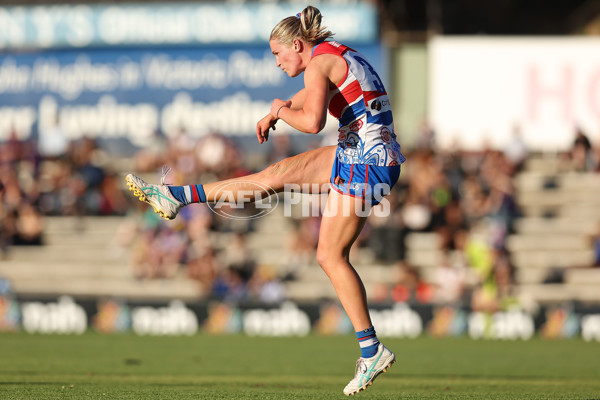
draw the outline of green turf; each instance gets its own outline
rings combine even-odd
[[[18,334],[0,334],[0,399],[325,399],[346,398],[340,391],[352,376],[358,349],[353,337],[251,338],[243,336],[143,337],[132,335],[103,335],[91,333],[80,336]],[[538,339],[527,341],[475,341],[467,339],[441,339],[422,338],[414,340],[385,340],[386,344],[398,355],[398,362],[366,391],[357,396],[364,399],[600,399],[600,343],[588,343],[578,340],[549,341]]]

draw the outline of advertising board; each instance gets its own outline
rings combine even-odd
[[[438,37],[429,42],[430,68],[430,86],[429,103],[431,121],[436,130],[437,143],[444,148],[456,145],[466,149],[479,150],[487,146],[494,148],[505,148],[518,133],[531,150],[544,151],[567,150],[572,145],[576,129],[581,128],[593,142],[600,140],[600,39],[552,37],[538,38],[516,37],[500,38],[478,37]]]
[[[255,123],[269,112],[271,101],[275,98],[288,98],[304,86],[302,76],[292,79],[278,68],[267,44],[243,47],[200,47],[69,50],[0,55],[0,141],[5,140],[13,129],[19,139],[27,139],[38,133],[42,135],[51,130],[57,116],[61,128],[69,139],[77,139],[83,136],[109,138],[125,137],[138,146],[146,145],[158,129],[168,135],[174,134],[181,128],[187,129],[192,137],[200,137],[213,130],[230,135],[255,135]],[[381,46],[361,46],[355,48],[370,60],[376,69],[381,70],[384,50]]]

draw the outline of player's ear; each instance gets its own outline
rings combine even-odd
[[[298,53],[302,51],[303,47],[303,42],[298,39],[294,39],[292,45],[294,51],[298,52]]]

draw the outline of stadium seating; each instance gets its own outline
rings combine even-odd
[[[51,297],[63,294],[86,297],[113,296],[136,299],[161,298],[170,299],[174,296],[184,299],[195,299],[198,295],[198,289],[193,282],[184,278],[155,281],[134,279],[127,261],[129,255],[113,241],[124,218],[120,217],[45,217],[44,239],[46,246],[11,246],[7,260],[1,263],[0,274],[9,279],[13,286],[13,290],[20,295],[46,295]]]
[[[574,300],[600,303],[600,269],[589,268],[595,259],[590,237],[597,232],[600,219],[600,174],[565,172],[560,160],[538,156],[530,159],[515,181],[518,191],[517,199],[524,215],[517,221],[515,234],[509,236],[506,243],[515,269],[515,293],[523,299],[540,303],[548,303]],[[129,252],[114,241],[124,217],[87,217],[45,217],[44,246],[13,246],[1,264],[0,274],[12,281],[15,292],[25,295],[48,295],[69,294],[77,296],[115,296],[140,299],[196,299],[205,295],[199,285],[185,277],[183,272],[172,279],[152,280],[139,280],[134,278],[128,263]],[[282,262],[286,257],[286,238],[291,226],[280,208],[257,222],[256,230],[249,235],[247,242],[259,265],[270,265],[282,272],[286,269]],[[433,281],[435,269],[441,261],[440,238],[434,233],[411,233],[406,237],[407,261],[418,268],[424,281]],[[334,299],[336,295],[328,279],[314,260],[300,271],[296,279],[285,282],[287,296],[294,300]],[[352,253],[352,260],[364,281],[370,296],[382,285],[390,285],[398,280],[398,270],[389,262],[380,262],[368,247]],[[223,248],[228,240],[227,234],[214,234],[217,247]]]

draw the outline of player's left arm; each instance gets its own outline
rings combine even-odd
[[[289,107],[293,110],[299,110],[303,108],[306,99],[306,95],[307,89],[303,88],[293,96],[290,100],[291,104]]]
[[[283,120],[294,128],[302,132],[315,134],[321,131],[324,127],[326,123],[330,81],[329,76],[329,71],[331,67],[327,57],[320,56],[311,61],[304,72],[305,88],[292,98],[291,102],[277,99],[272,103],[271,111],[271,115]],[[299,102],[303,102],[300,108]]]

